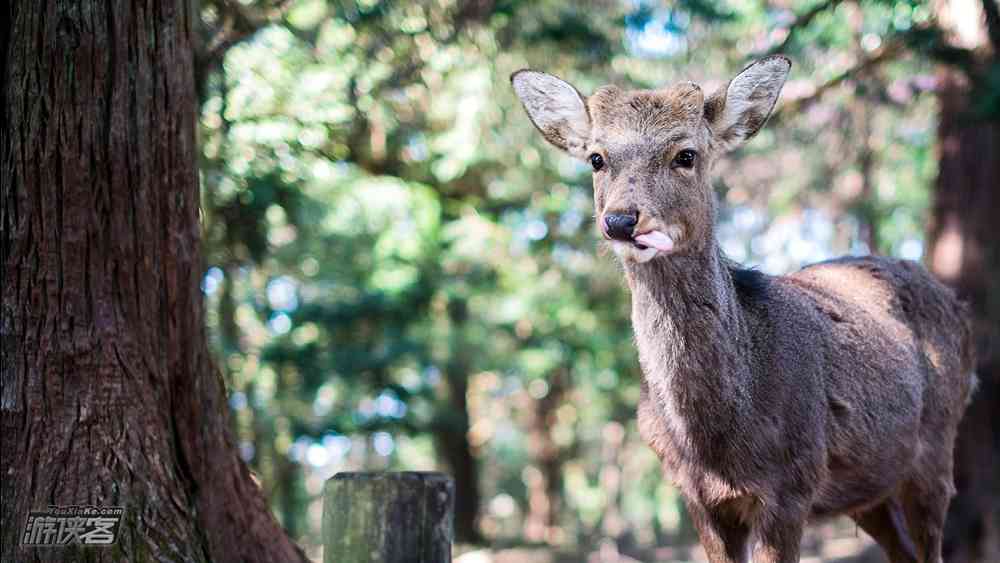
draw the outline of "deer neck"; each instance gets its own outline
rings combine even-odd
[[[734,416],[745,411],[749,401],[751,342],[748,329],[749,315],[740,304],[729,269],[714,240],[705,251],[656,259],[644,264],[628,264],[626,271],[632,294],[632,319],[645,380],[657,403],[668,406],[668,414],[687,413],[687,417],[709,412],[714,417]]]

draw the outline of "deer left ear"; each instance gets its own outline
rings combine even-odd
[[[773,110],[791,67],[791,62],[787,57],[776,55],[759,60],[748,66],[726,86],[711,96],[705,103],[705,115],[715,138],[725,150],[731,149],[754,136],[763,126]]]
[[[570,84],[555,76],[526,69],[515,72],[511,77],[512,86],[534,125],[551,144],[578,158],[586,158],[588,154],[586,148],[590,134],[591,126],[589,114],[584,97]]]

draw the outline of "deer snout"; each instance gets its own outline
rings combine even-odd
[[[625,241],[631,241],[635,226],[638,222],[638,216],[634,213],[609,213],[604,215],[605,233],[610,239]]]

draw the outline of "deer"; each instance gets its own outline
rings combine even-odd
[[[717,200],[709,175],[718,158],[757,134],[771,115],[792,65],[788,58],[778,55],[756,60],[708,97],[696,83],[681,82],[654,90],[632,90],[608,84],[586,97],[566,81],[544,72],[524,68],[511,75],[512,87],[534,126],[549,143],[592,166],[595,218],[601,237],[620,262],[631,297],[631,319],[641,372],[641,391],[637,409],[637,432],[659,457],[665,475],[677,485],[710,562],[797,562],[805,525],[842,515],[850,517],[875,540],[893,562],[940,562],[943,530],[953,485],[953,448],[958,426],[974,385],[972,336],[967,306],[917,262],[874,256],[836,258],[779,277],[741,266],[724,256],[716,236]]]

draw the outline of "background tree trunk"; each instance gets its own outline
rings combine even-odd
[[[939,171],[929,229],[927,258],[932,272],[956,289],[960,297],[970,303],[976,336],[977,362],[976,370],[980,383],[960,425],[955,454],[955,479],[958,493],[950,505],[944,540],[944,559],[950,563],[1000,561],[1000,450],[1000,431],[995,422],[1000,402],[1000,241],[997,237],[997,219],[1000,215],[1000,122],[996,108],[989,110],[981,101],[990,91],[990,75],[1000,71],[1000,17],[995,0],[982,0],[979,14],[975,4],[945,1],[934,4],[935,15],[943,31],[943,51],[965,49],[960,64],[943,67],[938,74],[939,125],[938,130]],[[981,18],[982,26],[969,26],[970,18]]]
[[[929,235],[928,258],[933,272],[956,289],[959,295],[971,304],[977,338],[979,388],[962,421],[955,451],[955,472],[958,495],[952,500],[947,522],[944,559],[950,563],[1000,561],[1000,479],[1000,435],[996,423],[1000,400],[1000,240],[996,236],[1000,214],[1000,123],[972,114],[967,80],[956,70],[941,71],[939,86],[940,108],[938,138],[940,163]]]
[[[127,508],[117,549],[87,551],[87,560],[170,561],[284,561],[305,559],[274,520],[234,445],[223,383],[207,352],[203,327],[195,107],[192,55],[194,4],[184,0],[117,1],[17,0],[8,8],[12,29],[5,42],[4,81],[5,134],[2,149],[3,350],[2,379],[2,560],[80,560],[80,552],[69,549],[24,549],[17,546],[27,513],[53,504],[119,505]]]
[[[570,387],[570,372],[568,367],[560,367],[553,370],[547,379],[548,389],[544,396],[533,401],[528,434],[528,448],[534,464],[525,481],[528,488],[528,513],[525,518],[524,535],[527,540],[534,542],[558,543],[555,533],[559,526],[559,517],[563,502],[563,470],[565,453],[555,438],[554,429],[558,421],[557,411]]]
[[[465,334],[469,317],[467,304],[464,299],[456,298],[449,302],[448,312],[451,325],[451,340],[452,358],[445,366],[444,374],[448,387],[448,403],[447,416],[436,424],[436,437],[437,450],[444,458],[454,480],[455,488],[454,527],[455,540],[466,543],[479,543],[483,539],[479,531],[479,513],[481,498],[479,486],[479,470],[478,461],[469,442],[470,419],[467,400],[468,384],[472,362],[468,355],[469,346]]]

